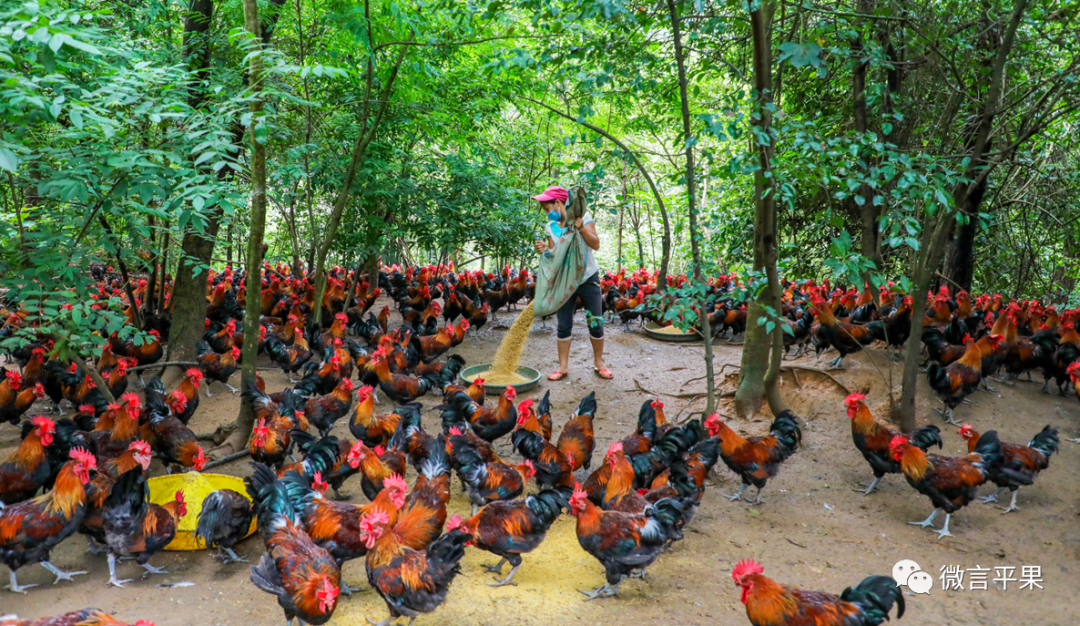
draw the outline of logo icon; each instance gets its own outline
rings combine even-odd
[[[907,586],[912,593],[919,594],[928,594],[933,586],[933,577],[928,573],[922,571],[920,566],[915,562],[911,560],[901,560],[894,565],[892,571],[892,576],[898,586]]]
[[[929,573],[920,571],[909,575],[907,585],[911,592],[918,594],[928,594],[933,586],[933,578]]]
[[[912,573],[921,571],[921,567],[915,562],[911,560],[901,560],[894,565],[892,571],[892,576],[898,586],[907,586],[909,577]]]

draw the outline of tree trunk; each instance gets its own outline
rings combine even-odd
[[[988,186],[988,177],[977,181],[966,200],[962,212],[968,217],[965,223],[955,225],[954,238],[949,246],[945,263],[944,274],[961,287],[970,292],[973,280],[975,257],[974,243],[979,227],[979,221],[978,217],[981,204]]]
[[[216,207],[208,213],[204,235],[189,227],[184,230],[180,256],[174,280],[170,304],[172,322],[169,336],[167,361],[195,361],[195,343],[204,331],[206,299],[206,282],[204,274],[195,275],[195,268],[209,265],[217,235],[221,210]],[[208,35],[213,18],[213,0],[193,0],[185,17],[182,50],[188,68],[196,73],[198,82],[187,99],[194,109],[200,108],[206,97],[203,87],[208,77],[211,54]]]
[[[955,216],[942,206],[924,228],[919,252],[912,272],[914,293],[911,335],[907,342],[901,401],[894,407],[893,417],[907,433],[915,428],[915,400],[918,371],[918,355],[921,351],[921,335],[928,288],[932,274],[942,259],[947,238]],[[1029,0],[1017,0],[991,68],[989,89],[982,110],[977,119],[974,133],[970,142],[970,158],[962,176],[969,182],[958,182],[953,191],[953,206],[957,208],[965,207],[975,192],[1001,98],[1005,65],[1014,43],[1017,30]]]
[[[640,206],[636,206],[634,213],[632,213],[637,245],[639,255],[638,260],[638,268],[641,269],[646,266],[646,260],[643,242],[643,238],[641,232],[641,210]],[[634,205],[638,205],[636,201]]]
[[[755,413],[766,398],[773,413],[777,414],[788,408],[779,391],[779,371],[783,350],[783,325],[781,321],[781,292],[777,273],[776,208],[773,178],[766,175],[772,170],[776,139],[771,131],[771,22],[776,6],[767,0],[751,13],[755,99],[754,119],[758,120],[755,136],[769,138],[768,142],[757,144],[758,166],[755,175],[754,270],[765,274],[766,284],[760,294],[751,301],[748,311],[739,385],[735,397],[735,408],[738,415],[745,417]],[[772,333],[767,333],[766,326],[756,323],[762,316],[775,323]],[[773,316],[768,315],[766,307],[773,309]]]
[[[873,202],[873,191],[869,185],[864,184],[859,187],[858,196],[863,203],[859,206],[861,226],[861,246],[863,256],[873,261],[878,272],[882,271],[883,264],[878,241],[879,236],[878,227],[879,208]],[[854,68],[852,77],[853,117],[855,131],[862,136],[868,131],[866,92],[866,79],[869,62],[860,60]],[[872,15],[874,8],[874,0],[857,0],[857,12],[864,15]],[[854,56],[860,56],[863,50],[863,39],[860,33],[851,47]],[[864,282],[870,283],[870,275],[866,273],[863,277]],[[875,297],[878,292],[874,289]]]
[[[702,269],[702,261],[695,189],[695,169],[694,156],[691,142],[692,134],[684,51],[682,44],[680,20],[675,0],[667,0],[671,21],[678,76],[682,118],[685,161],[685,171],[692,255],[694,264],[693,271],[694,282],[704,286],[705,280]],[[716,405],[712,339],[709,316],[712,302],[706,297],[697,302],[704,342],[704,350],[706,389],[707,399],[704,414],[708,417],[714,410]]]
[[[381,121],[389,105],[392,93],[392,88],[402,63],[410,46],[400,46],[400,51],[391,72],[378,96],[378,108],[373,119],[368,124],[368,114],[374,70],[373,63],[369,62],[368,77],[368,89],[365,93],[364,111],[359,127],[360,131],[354,144],[351,161],[325,231],[322,242],[316,255],[315,284],[315,294],[314,307],[316,311],[320,311],[327,284],[326,259],[330,247],[333,242],[345,207],[351,194],[351,186],[356,173],[370,143],[374,139]]]
[[[625,161],[620,169],[622,181],[622,198],[619,210],[618,243],[617,250],[617,260],[618,270],[621,271],[624,265],[623,252],[623,234],[624,218],[626,210],[627,200],[627,191],[625,167]]]
[[[262,83],[262,69],[263,63],[261,54],[250,54],[248,74],[252,99],[250,104],[251,118],[249,133],[251,140],[251,215],[247,251],[246,276],[246,303],[244,323],[244,341],[242,349],[241,388],[255,385],[260,327],[263,244],[266,216],[266,143],[258,141],[255,130],[263,118]],[[233,432],[215,452],[219,458],[243,449],[253,428],[254,412],[251,398],[244,395]],[[246,30],[254,36],[255,46],[250,52],[258,52],[261,47],[260,29],[257,0],[243,0],[243,5]]]
[[[182,255],[178,263],[171,302],[180,304],[173,308],[167,361],[195,361],[194,344],[204,332],[206,305],[206,281],[201,269],[195,276],[196,268],[208,267],[211,261],[223,214],[220,207],[215,207],[207,213],[204,235],[187,228],[182,241]],[[202,85],[208,75],[211,54],[207,35],[213,16],[213,0],[193,0],[191,10],[185,20],[183,52],[189,68],[196,68]],[[268,0],[272,9],[261,37],[262,44],[267,46],[275,28],[284,0]],[[194,108],[200,107],[207,94],[195,90],[188,99]],[[242,144],[244,127],[236,121],[233,128],[234,144]],[[223,168],[217,172],[220,179],[228,176],[231,168]],[[244,82],[249,85],[250,77],[245,70]],[[182,369],[176,369],[172,379],[178,378]],[[236,161],[242,160],[238,153]]]

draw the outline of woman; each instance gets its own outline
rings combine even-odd
[[[548,376],[548,380],[557,381],[567,377],[569,370],[569,358],[575,301],[578,296],[595,320],[595,325],[588,327],[593,350],[594,362],[593,370],[603,379],[613,379],[613,374],[603,363],[604,335],[602,317],[602,296],[599,278],[599,268],[594,254],[600,244],[594,221],[588,212],[568,225],[566,207],[568,192],[563,187],[552,186],[532,199],[539,201],[541,208],[548,217],[547,240],[538,240],[535,245],[537,252],[542,254],[554,248],[556,240],[569,230],[574,230],[586,245],[586,267],[583,279],[574,293],[557,312],[557,339],[559,367]]]

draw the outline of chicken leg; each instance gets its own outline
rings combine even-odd
[[[878,477],[876,476],[873,481],[866,485],[866,489],[853,489],[853,491],[859,492],[865,495],[871,494],[877,487],[883,477]]]
[[[239,556],[230,548],[219,546],[219,551],[215,554],[211,554],[211,558],[221,558],[224,564],[244,562],[245,564],[248,560]]]
[[[85,571],[80,571],[66,572],[56,567],[47,560],[39,562],[41,565],[56,576],[53,585],[63,581],[75,582],[72,577],[78,575],[84,575],[88,573]]]
[[[730,501],[740,500],[748,485],[744,483],[742,487],[737,494],[729,495],[722,496],[726,498]]]
[[[587,596],[584,601],[588,601],[604,597],[617,596],[622,581],[620,580],[617,584],[613,586],[609,583],[605,583],[603,586],[595,588],[591,593],[583,590],[578,591]]]
[[[1018,489],[1012,491],[1012,496],[1011,501],[1009,506],[1003,509],[1003,514],[1006,514],[1012,511],[1020,510],[1016,503],[1018,493]]]
[[[17,582],[16,572],[13,569],[10,573],[10,584],[5,586],[8,589],[15,593],[27,594],[27,589],[38,586],[35,584],[20,586]]]
[[[929,517],[921,522],[911,522],[908,524],[919,526],[924,528],[932,526],[932,523],[938,513],[940,509],[935,509],[930,515]]]
[[[110,573],[110,578],[107,584],[120,588],[124,588],[123,583],[132,582],[132,579],[127,579],[121,580],[116,578],[116,556],[111,553],[107,556]]]
[[[939,536],[939,540],[947,536],[950,537],[954,536],[949,532],[949,523],[951,519],[951,514],[947,513],[945,523],[942,529],[934,531]]]
[[[984,504],[988,504],[997,502],[997,497],[1000,492],[1005,488],[999,486],[995,491],[995,492],[988,496],[981,498]]]
[[[158,568],[148,563],[144,563],[140,565],[144,568],[145,572],[142,578],[146,578],[146,576],[153,574],[168,574],[168,572],[162,568]]]
[[[353,587],[345,583],[344,580],[339,580],[339,588],[340,592],[350,597],[351,597],[353,593],[360,591],[359,587]]]
[[[946,419],[947,423],[954,425],[960,425],[960,423],[956,421],[953,415],[953,409],[946,404],[945,402],[943,410],[939,409],[938,412],[943,415]]]
[[[488,583],[488,586],[493,587],[499,587],[508,585],[512,585],[516,586],[516,583],[511,581],[520,567],[520,563],[512,568],[504,579],[495,578],[496,583]]]
[[[493,573],[501,575],[502,567],[509,561],[504,556],[498,563],[494,564],[485,564],[481,565],[490,573]]]

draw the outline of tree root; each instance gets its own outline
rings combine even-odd
[[[801,366],[789,365],[782,365],[780,369],[782,371],[786,369],[791,370],[794,376],[794,370],[799,370],[817,373],[824,376],[832,381],[847,394],[851,393],[849,389],[830,374],[827,372],[819,369]]]

